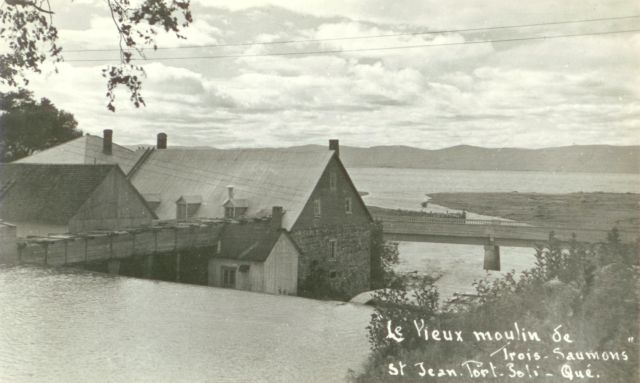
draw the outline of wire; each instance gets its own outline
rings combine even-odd
[[[572,34],[515,38],[473,41],[412,45],[369,48],[344,49],[315,51],[297,52],[266,53],[262,54],[244,54],[222,55],[200,56],[159,57],[148,59],[133,59],[130,61],[156,61],[179,60],[218,59],[232,58],[282,56],[296,56],[315,55],[334,54],[354,52],[362,52],[383,51],[407,49],[424,48],[443,46],[468,45],[475,44],[498,43],[537,40],[543,40],[589,36],[594,36],[640,32],[640,29],[624,30],[587,33]],[[69,59],[64,62],[108,62],[117,61],[117,59]]]
[[[164,47],[159,47],[153,50],[186,49],[208,48],[223,47],[234,47],[258,45],[272,45],[291,44],[315,42],[369,39],[406,36],[413,36],[437,34],[499,30],[501,29],[524,28],[554,25],[574,24],[583,23],[640,18],[640,15],[575,20],[515,25],[508,25],[488,27],[482,27],[458,29],[415,32],[410,32],[391,34],[386,34],[362,36],[352,36],[329,38],[287,40],[268,42],[227,43],[223,44],[187,45],[182,46]],[[78,49],[66,50],[63,52],[96,52],[119,51],[119,48],[104,48],[102,49]]]

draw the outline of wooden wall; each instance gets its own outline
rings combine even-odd
[[[297,295],[298,263],[299,253],[292,241],[283,233],[274,246],[265,262],[246,261],[224,258],[212,258],[209,262],[209,286],[222,287],[223,267],[236,268],[236,289],[276,294]],[[249,265],[249,270],[243,273],[239,270],[240,265]]]
[[[212,258],[209,262],[208,274],[209,276],[209,286],[223,287],[222,272],[223,267],[236,268],[236,289],[258,292],[264,292],[264,266],[262,262],[243,261],[224,258]],[[239,267],[242,265],[249,265],[249,270],[245,272],[240,272]]]
[[[73,233],[86,232],[94,230],[110,230],[128,228],[150,226],[154,215],[149,209],[140,195],[120,171],[114,169],[97,188],[69,222],[69,231]]]
[[[275,294],[293,295],[297,295],[298,263],[299,253],[293,242],[284,234],[279,238],[266,261],[264,263],[264,292]]]

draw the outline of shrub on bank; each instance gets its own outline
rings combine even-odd
[[[538,371],[554,371],[554,377],[536,377],[537,382],[569,381],[562,377],[558,367],[566,363],[573,368],[589,366],[601,376],[600,382],[625,382],[638,381],[638,244],[622,244],[613,230],[607,243],[588,247],[581,246],[575,241],[568,246],[563,246],[551,236],[547,245],[536,250],[536,267],[517,275],[513,272],[493,281],[486,279],[475,282],[477,297],[471,302],[438,307],[438,294],[436,288],[427,284],[409,286],[406,279],[398,278],[393,286],[376,295],[377,304],[368,329],[372,352],[366,371],[354,380],[361,382],[430,381],[480,381],[467,375],[453,378],[418,377],[414,374],[394,375],[390,363],[397,369],[397,362],[402,361],[410,366],[422,362],[431,366],[461,370],[460,363],[467,360],[487,360],[488,355],[508,342],[476,342],[468,338],[463,342],[428,342],[406,333],[415,332],[413,320],[422,320],[432,329],[456,329],[466,334],[478,331],[493,333],[513,328],[515,322],[521,329],[534,330],[542,336],[540,342],[527,343],[525,349],[516,349],[516,343],[508,345],[509,349],[531,355],[537,352],[548,357],[534,363]],[[570,360],[575,357],[584,358],[584,352],[591,352],[590,356],[615,355],[623,360]],[[550,336],[559,325],[563,333],[571,334],[571,342],[554,342]],[[402,326],[405,340],[397,342],[390,336],[389,319],[393,327]],[[513,381],[513,377],[499,376],[481,381]],[[573,353],[567,362],[568,351]]]

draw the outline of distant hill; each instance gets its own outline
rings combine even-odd
[[[428,150],[405,146],[380,146],[368,148],[348,147],[341,147],[341,157],[346,167],[390,167],[469,170],[526,171],[583,172],[610,173],[640,173],[640,146],[615,146],[597,145],[560,147],[539,149],[499,148],[494,149],[462,145],[438,150]]]
[[[640,173],[640,146],[581,145],[538,149],[508,148],[486,148],[464,145],[460,145],[443,149],[429,150],[406,146],[377,146],[368,148],[340,146],[341,157],[346,167],[375,167],[474,170],[519,171],[583,172],[604,173]],[[305,145],[288,148],[302,150],[326,150],[326,146],[314,145]],[[205,149],[210,147],[202,146],[189,148]],[[266,150],[282,150],[279,148],[267,148]],[[131,150],[138,146],[130,145]]]

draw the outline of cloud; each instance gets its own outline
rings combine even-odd
[[[640,11],[640,5],[626,0],[612,0],[605,2],[598,0],[567,0],[560,2],[553,0],[540,0],[525,4],[508,0],[493,0],[490,6],[483,2],[470,2],[466,0],[451,0],[444,2],[437,0],[407,0],[400,2],[390,2],[386,0],[308,0],[303,2],[296,0],[236,0],[232,2],[224,0],[196,0],[199,5],[239,11],[266,6],[281,7],[300,14],[309,14],[319,17],[344,17],[359,21],[369,21],[388,24],[409,24],[438,29],[491,25],[507,22],[513,24],[548,20],[551,15],[560,19],[573,19],[597,16],[600,17],[636,14]]]
[[[630,2],[613,1],[604,5],[593,0],[553,3],[553,16],[549,12],[550,0],[526,4],[499,0],[490,10],[482,4],[463,2],[408,1],[401,6],[379,1],[276,1],[240,0],[233,2],[201,1],[194,4],[194,22],[185,41],[173,41],[171,37],[159,37],[162,46],[332,39],[348,36],[406,35],[372,39],[342,39],[290,44],[267,44],[163,50],[148,57],[182,57],[366,49],[360,52],[209,59],[153,61],[143,63],[147,74],[142,91],[148,107],[136,109],[128,104],[126,92],[118,92],[117,114],[106,111],[105,84],[100,65],[70,62],[59,65],[59,75],[34,76],[32,84],[38,95],[49,97],[59,106],[75,114],[83,130],[99,135],[103,128],[114,128],[117,141],[126,144],[153,143],[158,130],[167,132],[173,145],[252,146],[275,146],[323,143],[329,137],[339,137],[348,145],[402,144],[433,148],[459,144],[536,147],[594,143],[639,144],[640,110],[640,56],[640,34],[632,34],[506,43],[460,44],[467,42],[511,36],[535,36],[585,30],[596,26],[549,27],[478,33],[414,34],[419,31],[620,15],[639,10]],[[110,47],[116,44],[112,25],[97,3],[84,24],[65,21],[61,34],[65,47]],[[452,43],[461,45],[387,50],[377,48]],[[93,52],[68,57],[106,57]],[[599,30],[623,25],[598,24]]]

